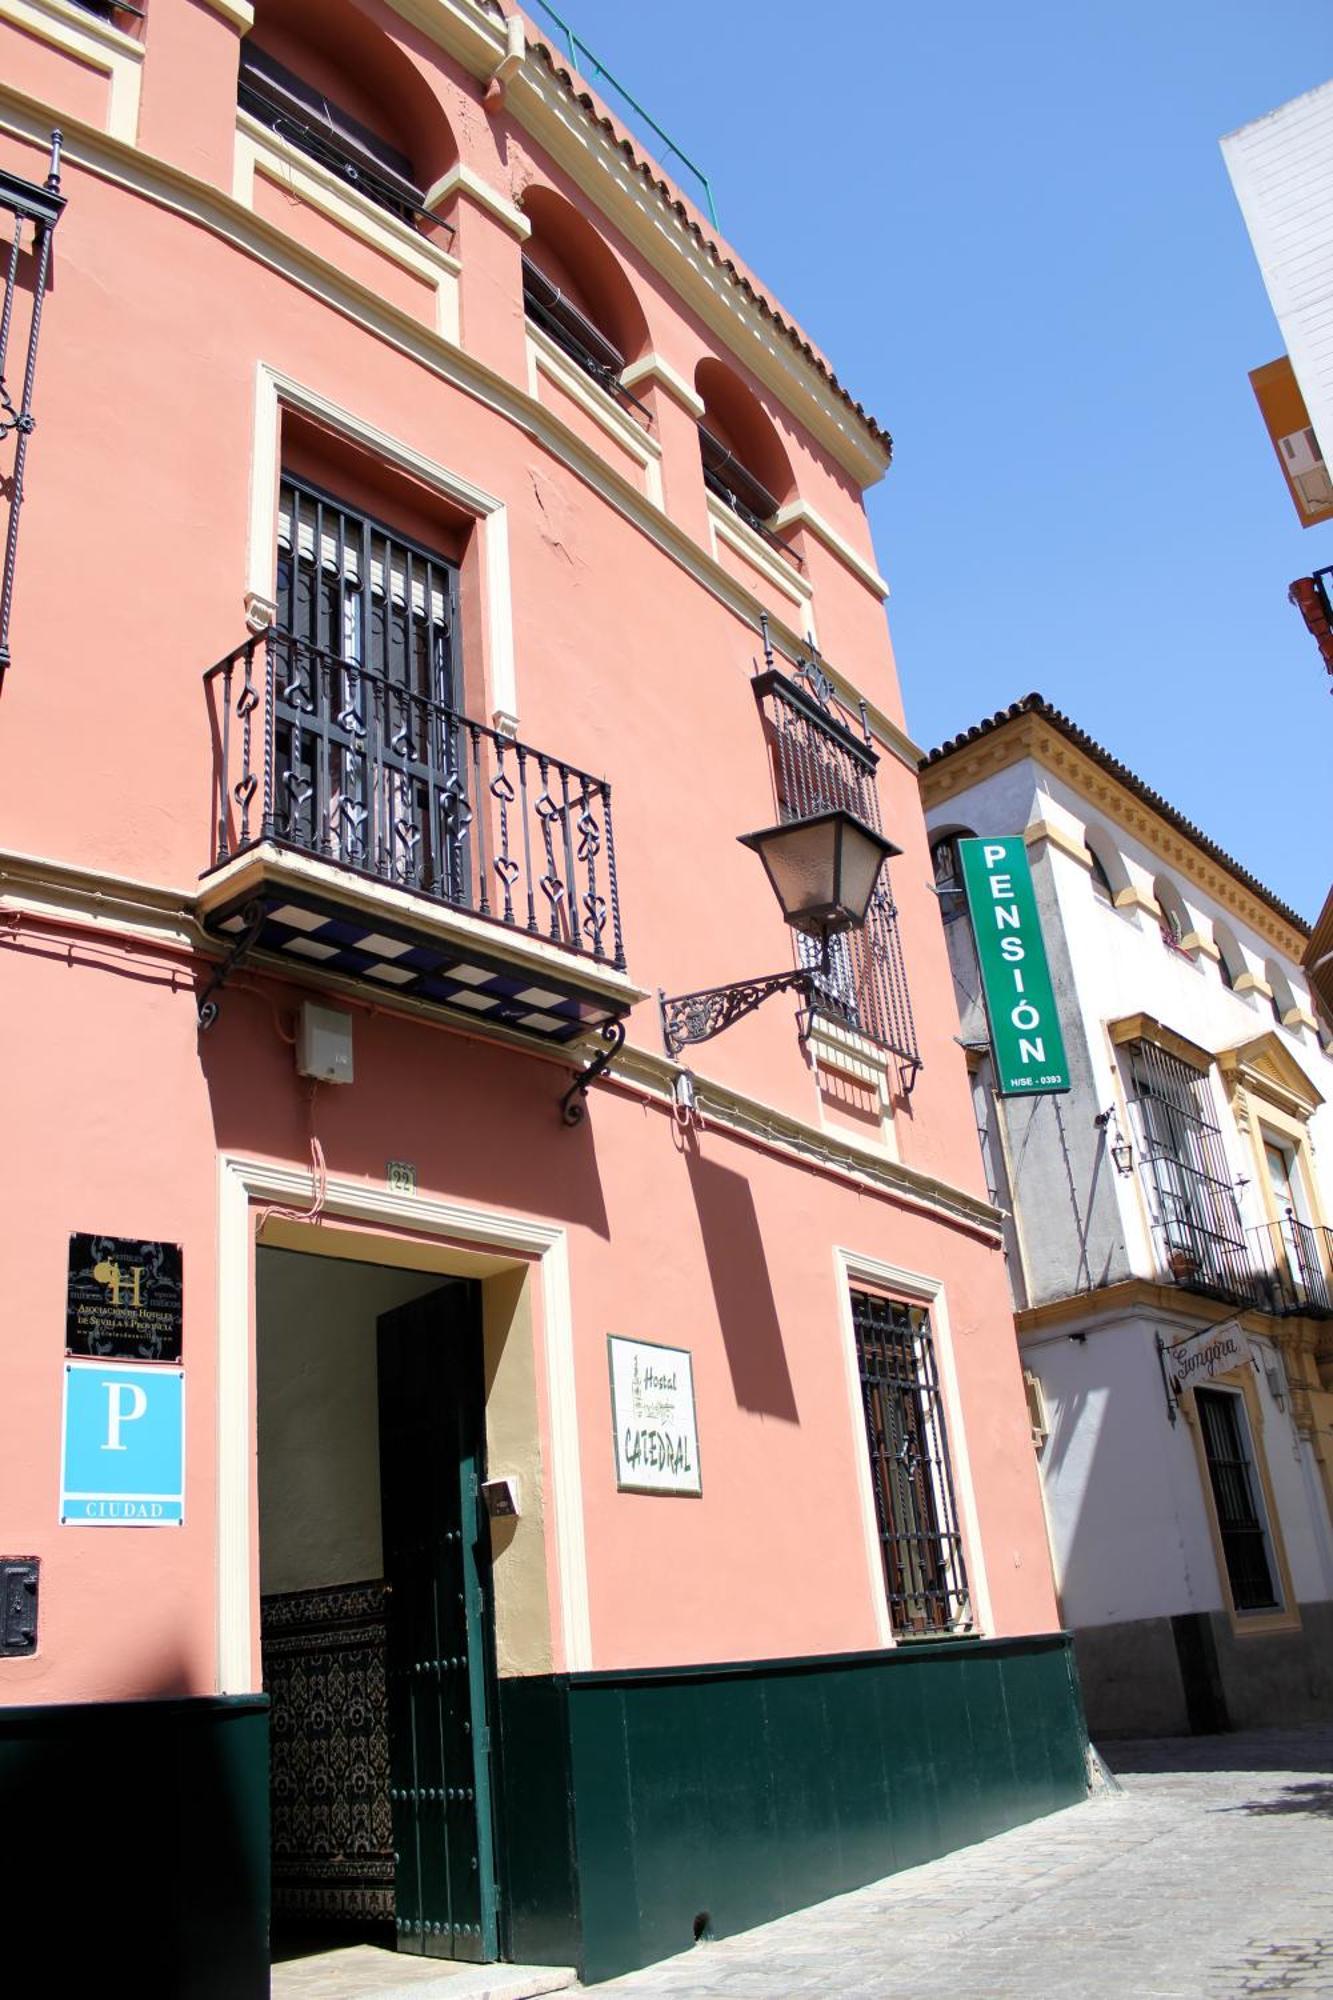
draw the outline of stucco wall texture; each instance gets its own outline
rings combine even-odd
[[[467,5],[464,55],[384,6],[285,7],[285,33],[311,36],[376,103],[396,92],[423,180],[468,171],[436,204],[457,229],[451,245],[305,194],[297,164],[249,175],[236,110],[237,10],[153,0],[139,58],[102,33],[115,92],[59,43],[0,19],[0,166],[40,181],[48,126],[66,129],[65,194],[44,332],[8,676],[0,705],[0,843],[28,886],[2,879],[0,1037],[11,1052],[0,1241],[10,1331],[0,1431],[0,1510],[8,1543],[43,1558],[42,1641],[36,1658],[0,1663],[0,1700],[81,1701],[216,1691],[220,1665],[218,1376],[219,1295],[254,1272],[220,1267],[219,1162],[223,1154],[310,1172],[312,1134],[341,1183],[382,1190],[389,1160],[411,1161],[421,1197],[547,1224],[567,1242],[590,1653],[579,1665],[629,1667],[865,1649],[883,1641],[883,1585],[866,1507],[864,1425],[847,1358],[843,1251],[936,1287],[945,1405],[977,1625],[989,1637],[1051,1630],[1057,1612],[997,1233],[985,1191],[913,767],[860,492],[877,448],[826,381],[709,265],[720,306],[673,278],[677,224],[644,184],[648,222],[631,237],[589,200],[595,130],[570,109],[554,157],[508,103],[483,109],[489,14]],[[664,1095],[621,1078],[597,1087],[577,1131],[558,1116],[573,1064],[370,1004],[352,1003],[356,1082],[312,1091],[292,1064],[299,980],[252,964],[226,988],[217,1025],[198,1034],[195,987],[207,975],[191,904],[210,861],[216,746],[201,677],[246,635],[246,591],[273,594],[272,520],[280,466],[298,462],[346,501],[459,555],[463,709],[482,720],[512,709],[521,737],[610,780],[630,974],[644,994],[685,991],[792,964],[792,943],[740,834],[777,817],[770,762],[750,687],[763,608],[789,651],[810,635],[878,720],[879,793],[924,1068],[909,1099],[891,1065],[892,1131],[865,1140],[867,1164],[902,1163],[899,1186],[716,1118],[683,1130]],[[57,1527],[64,1269],[72,1229],[180,1241],[185,1255],[186,1517],[178,1531]],[[599,231],[639,304],[647,345],[687,394],[642,381],[653,432],[641,448],[595,385],[554,385],[524,324],[520,267],[522,203],[547,189]],[[721,359],[773,427],[808,515],[789,535],[804,565],[717,540],[705,493],[689,387],[706,359]],[[704,1491],[691,1501],[616,1492],[605,1353],[611,1331],[691,1349]],[[496,1579],[502,1672],[566,1666],[542,1295],[534,1284],[510,1328],[534,1359],[494,1419],[503,1456],[522,1455],[514,1412],[529,1408],[533,1520],[542,1524],[547,1604]],[[700,1077],[820,1136],[839,1129],[783,1001],[690,1055]],[[630,1048],[661,1057],[656,1002],[646,996],[629,1017]],[[384,1264],[421,1248],[409,1226],[384,1223]],[[481,1279],[522,1288],[523,1258],[492,1259]],[[251,1491],[250,1591],[260,1588]],[[510,582],[497,584],[502,510]],[[277,381],[277,433],[263,417]]]

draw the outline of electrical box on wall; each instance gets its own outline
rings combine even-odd
[[[321,1082],[349,1084],[354,1080],[352,1015],[346,1011],[307,1001],[302,1004],[296,1046],[296,1065],[299,1074]]]
[[[39,1561],[34,1557],[0,1558],[0,1657],[28,1657],[37,1651],[37,1628]]]
[[[521,1512],[520,1501],[520,1483],[517,1476],[493,1477],[481,1483],[480,1491],[490,1519],[518,1518]]]

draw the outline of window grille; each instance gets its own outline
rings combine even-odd
[[[972,1618],[929,1315],[920,1307],[853,1290],[851,1299],[877,1523],[888,1602],[895,1634],[903,1638],[971,1628]]]
[[[338,176],[371,201],[409,224],[429,214],[410,159],[248,39],[242,44],[238,90],[240,108]],[[453,237],[453,226],[432,215],[434,220]]]
[[[881,823],[875,779],[877,763],[863,715],[856,730],[851,715],[837,703],[832,683],[815,661],[802,662],[793,681],[776,670],[766,646],[766,670],[753,684],[773,750],[779,812],[784,821],[842,808],[879,832]],[[910,1092],[921,1064],[897,918],[886,864],[881,871],[863,927],[832,939],[827,972],[820,972],[819,944],[798,934],[800,957],[817,974],[815,1007],[896,1055],[903,1091]]]
[[[701,422],[698,427],[705,486],[764,540],[800,569],[804,567],[802,557],[775,532],[772,523],[780,508],[780,502],[714,433]]]
[[[351,512],[315,489],[287,477],[280,490],[276,643],[282,649],[274,709],[277,779],[274,806],[279,837],[353,866],[364,866],[371,851],[396,855],[396,878],[460,900],[466,865],[464,846],[470,815],[457,712],[457,572],[452,563],[408,543],[368,517]]]
[[[1250,1259],[1219,1126],[1214,1119],[1206,1077],[1154,1042],[1141,1042],[1130,1051],[1129,1068],[1139,1136],[1140,1164],[1164,1261],[1173,1278],[1197,1288],[1244,1296],[1252,1286]]]
[[[50,266],[53,233],[66,201],[60,190],[60,133],[52,132],[49,173],[40,187],[0,170],[0,212],[12,218],[13,232],[3,256],[3,291],[0,295],[0,498],[7,499],[7,515],[0,555],[0,682],[10,662],[9,633],[28,442],[35,427],[33,399],[40,328]],[[22,365],[8,375],[11,340],[16,330],[16,299],[20,290],[20,266],[24,251],[30,251],[31,304],[27,317],[25,347],[14,340],[15,354],[23,353]],[[12,457],[7,451],[12,437]]]
[[[1237,1612],[1279,1608],[1280,1603],[1269,1560],[1268,1539],[1257,1502],[1240,1398],[1232,1392],[1199,1388],[1194,1393],[1217,1520],[1234,1605]]]

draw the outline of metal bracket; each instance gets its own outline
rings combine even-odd
[[[1173,1427],[1177,1424],[1179,1406],[1168,1376],[1165,1356],[1169,1350],[1159,1330],[1154,1336],[1167,1412],[1170,1423]]]
[[[235,969],[256,942],[266,916],[266,907],[262,900],[256,900],[244,905],[240,913],[244,927],[226,957],[217,968],[199,996],[197,1012],[198,1027],[201,1034],[210,1029],[216,1020],[219,1010],[218,1003],[214,996],[220,992]]]
[[[668,1054],[676,1058],[684,1046],[712,1038],[777,994],[790,991],[801,993],[809,1005],[815,996],[816,968],[802,968],[669,998],[659,989],[659,1001],[664,1043]]]
[[[577,1076],[561,1100],[562,1121],[572,1128],[582,1123],[586,1115],[586,1095],[593,1082],[607,1071],[611,1062],[623,1047],[626,1037],[625,1023],[621,1018],[605,1022],[599,1032],[607,1044]]]

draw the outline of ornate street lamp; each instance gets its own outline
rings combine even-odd
[[[828,975],[830,939],[838,933],[862,927],[884,860],[902,851],[848,811],[840,809],[792,820],[740,837],[741,843],[759,855],[789,926],[820,943],[819,964],[670,998],[659,992],[664,1040],[668,1053],[675,1057],[686,1044],[708,1040],[779,992],[796,991],[812,1000],[821,976]]]

